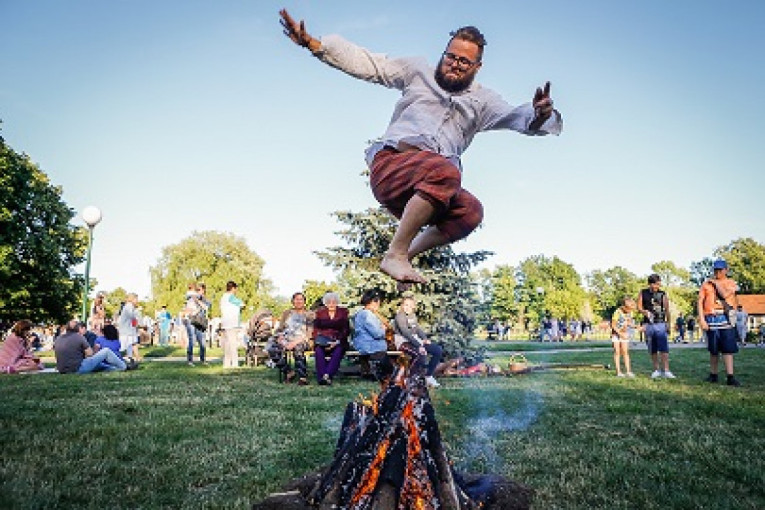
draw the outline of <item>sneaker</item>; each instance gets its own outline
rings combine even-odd
[[[718,381],[718,375],[716,374],[709,374],[705,380],[706,382],[713,383],[717,383]]]
[[[189,361],[188,364],[188,366],[192,366],[191,367],[195,366],[193,362]]]
[[[309,384],[307,379],[300,377],[297,384],[301,386],[305,386]]]
[[[663,377],[666,378],[671,379],[675,379],[676,377],[671,371],[667,371],[663,373]]]
[[[651,378],[654,379],[656,379],[662,377],[662,372],[658,370],[656,370],[651,374]]]
[[[321,382],[320,380],[320,384],[328,385],[332,385],[332,380],[329,374],[324,374],[324,375]]]
[[[730,386],[738,387],[742,385],[741,384],[734,376],[729,376],[728,375],[726,384]]]
[[[618,373],[617,372],[616,377],[622,378],[627,376],[623,373]]]
[[[626,377],[630,378],[634,378],[635,376],[636,375],[632,372],[627,372]]]
[[[425,381],[428,387],[436,388],[441,386],[433,376],[427,376],[426,378],[425,376]]]

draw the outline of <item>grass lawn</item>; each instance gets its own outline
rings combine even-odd
[[[278,385],[276,372],[263,367],[224,371],[219,365],[190,367],[182,363],[146,361],[139,371],[81,376],[49,374],[0,376],[0,508],[246,508],[292,478],[329,463],[346,402],[374,390],[374,382],[340,378],[333,387]],[[439,422],[452,459],[459,470],[503,474],[536,489],[535,509],[764,509],[765,505],[765,349],[747,348],[736,356],[737,374],[744,385],[741,389],[705,383],[708,356],[703,349],[675,349],[670,356],[677,380],[652,380],[646,351],[633,352],[634,380],[616,379],[611,371],[590,369],[537,372],[523,376],[441,380],[443,387],[431,393]],[[530,362],[612,363],[610,351],[541,352],[525,352]],[[491,362],[507,363],[498,352]]]

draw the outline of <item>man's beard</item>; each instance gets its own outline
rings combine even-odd
[[[440,87],[447,92],[452,93],[458,93],[467,89],[472,83],[475,76],[471,73],[464,74],[462,78],[451,78],[446,76],[442,71],[442,66],[440,62],[435,71],[434,78]]]

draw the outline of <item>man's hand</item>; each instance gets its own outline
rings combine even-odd
[[[309,35],[306,31],[304,21],[302,20],[298,23],[290,16],[286,9],[281,9],[279,13],[281,17],[280,24],[282,25],[284,34],[297,44],[303,47],[309,48],[312,52],[318,50],[320,46],[320,42]]]
[[[550,96],[550,83],[549,81],[545,83],[544,89],[540,88],[537,88],[532,102],[535,113],[535,117],[528,127],[531,131],[537,131],[552,114],[553,110],[553,101]]]

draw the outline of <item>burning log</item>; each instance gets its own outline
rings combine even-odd
[[[350,402],[346,409],[332,463],[319,473],[304,477],[291,484],[285,493],[275,494],[253,506],[253,510],[332,509],[369,510],[429,510],[518,509],[529,508],[532,490],[498,476],[460,475],[454,472],[444,449],[434,411],[422,374],[409,373],[403,365],[383,386],[380,394],[370,402]]]

